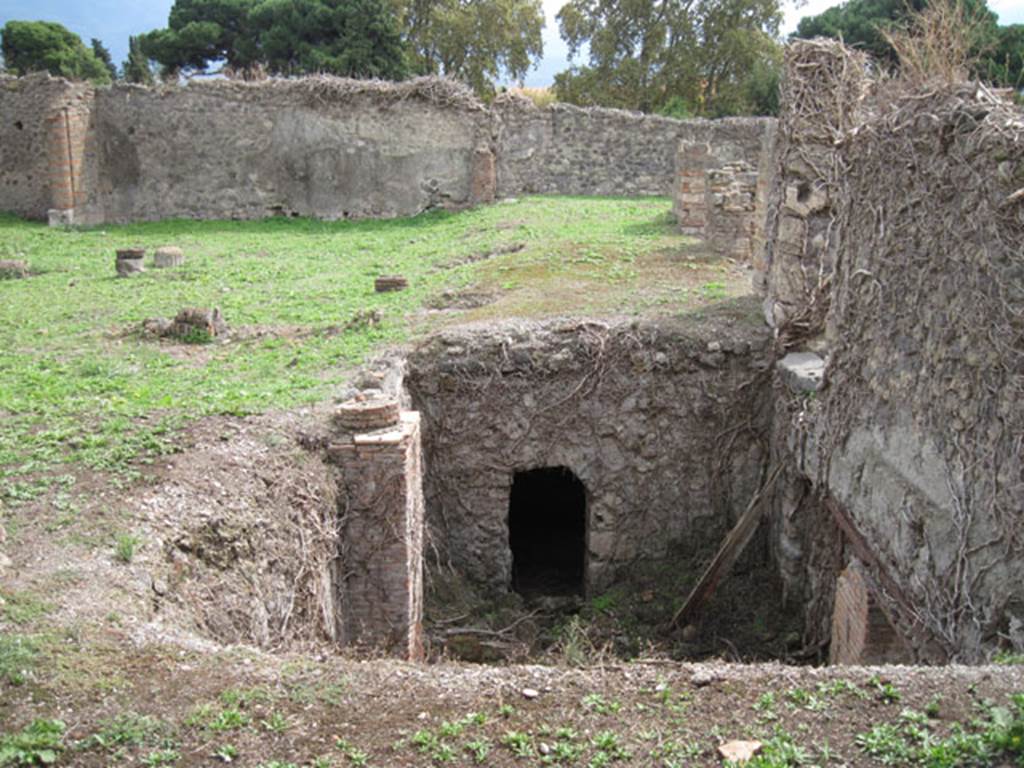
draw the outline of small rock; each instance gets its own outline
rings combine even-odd
[[[375,292],[387,292],[404,290],[408,285],[408,281],[404,276],[398,275],[393,275],[389,276],[382,276],[375,279]]]
[[[530,688],[524,688],[521,692],[524,698],[529,699],[533,699],[537,698],[540,694],[536,689]]]
[[[154,578],[151,585],[154,592],[159,596],[163,596],[167,594],[169,587],[167,582],[160,578]]]
[[[714,673],[706,670],[702,670],[695,673],[691,676],[691,683],[697,687],[705,687],[715,682],[720,678]]]
[[[710,353],[716,353],[721,351],[722,347],[721,343],[716,341],[712,341],[707,344],[707,351]]]
[[[185,260],[181,248],[170,246],[165,246],[157,249],[154,253],[153,261],[156,268],[166,268],[177,267],[183,265]]]
[[[762,743],[758,741],[751,741],[735,740],[724,743],[717,748],[720,755],[724,760],[734,763],[745,763],[752,759],[762,748]]]
[[[792,392],[798,394],[817,391],[821,389],[824,377],[825,361],[815,353],[805,352],[788,353],[777,365],[783,379],[787,384]]]
[[[551,748],[548,744],[541,742],[538,747],[540,754],[545,756],[551,753]]]
[[[698,630],[696,626],[692,624],[688,624],[683,628],[682,637],[684,641],[690,642],[697,638],[698,634]]]
[[[0,260],[0,280],[5,279],[19,279],[27,277],[29,273],[28,265],[25,261],[17,260]]]

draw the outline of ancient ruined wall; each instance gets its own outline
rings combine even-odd
[[[843,172],[836,153],[842,138],[862,116],[871,86],[867,58],[831,40],[795,41],[787,46],[781,98],[782,104],[764,219],[765,233],[762,251],[756,259],[755,288],[766,294],[765,311],[767,321],[786,335],[808,337],[821,333],[828,308],[830,279],[842,233],[836,198],[843,183]]]
[[[813,323],[794,328],[792,315],[778,326],[788,344],[812,337],[827,361],[824,388],[778,401],[776,428],[788,431],[784,452],[796,472],[813,483],[815,498],[807,505],[816,531],[830,525],[842,532],[843,554],[838,563],[811,563],[814,535],[777,520],[781,549],[797,552],[784,566],[791,582],[828,576],[823,572],[858,559],[879,606],[917,659],[981,659],[998,647],[1024,648],[1024,466],[1022,455],[1024,375],[1024,114],[974,85],[930,87],[925,93],[898,81],[877,87],[848,131],[836,135],[829,167],[816,185],[812,166],[806,166],[811,191],[827,187],[827,214],[833,258],[826,278],[814,288],[824,299]],[[780,296],[806,268],[808,249],[786,249],[784,226],[776,231],[769,296]],[[842,71],[860,58],[835,47],[818,61],[827,72]],[[814,142],[806,153],[797,141],[789,150],[793,157],[813,156],[820,146]]]
[[[718,162],[743,161],[757,163],[762,132],[771,119],[730,118],[721,120],[680,120],[632,112],[599,108],[581,108],[561,103],[540,109],[527,99],[510,95],[497,99],[493,107],[497,117],[496,157],[499,197],[538,193],[638,196],[636,195],[672,195],[676,176],[676,155],[680,140],[702,141],[711,145],[711,152]]]
[[[480,105],[454,85],[427,80],[388,86],[322,78],[252,84],[224,81],[153,90],[128,85],[97,91],[94,127],[98,158],[89,178],[90,198],[85,217],[98,221],[150,220],[171,217],[220,218],[256,218],[277,214],[313,216],[327,218],[407,216],[435,206],[455,206],[473,203],[475,149],[488,146],[489,116]]]
[[[750,302],[739,308],[746,320],[608,326],[591,322],[562,321],[541,325],[514,324],[447,331],[411,353],[406,383],[415,407],[422,413],[428,526],[433,543],[461,573],[494,590],[509,589],[512,567],[508,524],[510,493],[514,472],[542,467],[567,467],[584,483],[587,501],[587,580],[590,591],[605,589],[618,570],[639,558],[658,558],[674,543],[710,554],[759,484],[764,459],[766,334],[756,319],[756,305]]]
[[[342,645],[373,646],[416,661],[422,657],[423,506],[419,414],[409,413],[400,414],[394,402],[395,423],[369,421],[334,435],[328,449],[328,458],[339,469],[339,497],[338,522],[340,550],[337,565],[344,574],[334,585],[341,610],[339,640]],[[348,405],[358,410],[360,404],[354,401]]]
[[[843,503],[890,573],[902,584],[925,629],[954,654],[969,659],[1016,634],[1019,651],[1024,645],[1024,408],[1024,113],[969,85],[938,90],[926,97],[913,91],[881,94],[875,117],[865,123],[844,149],[846,228],[830,319],[831,383],[818,428],[829,491]]]
[[[93,88],[82,84],[73,84],[42,73],[22,78],[0,77],[0,209],[28,217],[45,219],[50,208],[73,208],[76,195],[81,199],[84,191],[80,182],[85,159],[84,138],[87,129]]]
[[[682,232],[705,240],[710,247],[721,254],[747,262],[754,262],[763,233],[767,196],[776,131],[776,119],[763,118],[693,123],[689,128],[688,135],[680,140],[675,162],[675,178],[672,192],[673,210]]]
[[[87,224],[168,218],[256,218],[272,215],[304,215],[328,218],[409,216],[433,207],[455,208],[521,194],[667,195],[678,189],[676,159],[680,140],[705,146],[714,167],[732,164],[745,172],[758,169],[769,119],[679,120],[609,109],[585,109],[559,104],[542,110],[523,98],[502,97],[489,110],[455,82],[426,78],[392,85],[321,77],[253,83],[216,81],[153,89],[121,84],[98,90],[50,78],[5,79],[0,102],[0,128],[5,139],[0,160],[0,208],[43,219],[48,210],[74,211],[60,220]],[[67,168],[42,173],[58,155],[70,157]],[[733,226],[726,215],[715,238],[724,238]],[[51,118],[70,105],[65,122],[56,126]]]

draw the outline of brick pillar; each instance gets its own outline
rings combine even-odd
[[[680,145],[676,158],[676,187],[673,193],[673,208],[680,230],[684,234],[705,238],[708,222],[708,207],[707,170],[715,164],[710,145],[705,142],[693,142],[683,140]]]
[[[328,448],[329,459],[340,469],[339,530],[341,544],[339,598],[341,609],[341,644],[383,648],[388,652],[412,660],[422,659],[423,563],[423,502],[419,413],[412,412],[398,413],[395,405],[396,423],[370,431],[349,425]]]
[[[830,649],[830,664],[857,665],[911,662],[911,658],[903,642],[892,626],[881,606],[862,564],[855,558],[838,577],[836,586]]]
[[[52,208],[49,213],[50,225],[74,223],[74,210],[88,201],[84,184],[84,167],[85,145],[89,116],[88,109],[77,105],[59,107],[47,120],[47,137],[49,176]]]

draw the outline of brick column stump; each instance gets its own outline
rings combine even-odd
[[[336,434],[328,449],[329,460],[340,470],[339,523],[341,581],[337,587],[342,620],[340,637],[342,645],[378,648],[413,661],[423,658],[422,627],[423,597],[423,528],[424,510],[419,413],[399,411],[397,402],[387,398],[343,403],[334,419]]]

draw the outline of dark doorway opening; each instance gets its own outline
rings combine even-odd
[[[582,594],[584,584],[586,499],[585,488],[575,474],[565,467],[551,467],[518,472],[514,475],[510,501],[509,525],[512,556],[512,589],[523,595],[563,595]]]

